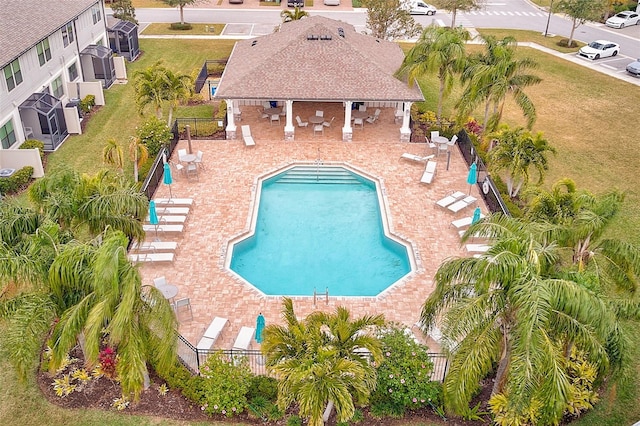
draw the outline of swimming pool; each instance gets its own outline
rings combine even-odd
[[[343,166],[295,165],[259,181],[251,235],[231,242],[229,269],[267,295],[312,296],[314,292],[323,293],[328,290],[330,296],[377,296],[412,270],[411,248],[398,238],[386,234],[386,217],[382,216],[381,204],[382,200],[377,183]]]

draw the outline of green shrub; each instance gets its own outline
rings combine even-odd
[[[148,175],[149,171],[155,160],[155,157],[149,157],[145,163],[144,163],[139,167],[138,174],[139,181],[143,181],[146,177]]]
[[[86,114],[90,112],[95,105],[95,96],[93,95],[87,95],[81,100],[79,105],[82,112]]]
[[[278,387],[277,389],[278,383],[276,379],[266,376],[262,375],[252,376],[249,390],[247,396],[248,400],[253,400],[255,398],[260,397],[264,398],[269,401],[275,402],[277,399]]]
[[[189,23],[171,23],[170,28],[172,30],[179,30],[181,31],[186,30],[190,30],[192,29],[192,25]]]
[[[415,342],[412,337],[405,334],[404,327],[393,324],[379,337],[382,343],[384,358],[377,369],[377,386],[371,397],[371,412],[376,416],[386,416],[401,417],[408,410],[430,407],[432,403],[438,405],[441,400],[442,391],[440,383],[430,381],[430,376],[433,369],[433,365],[428,354],[428,348]]]
[[[228,417],[244,412],[248,407],[248,402],[246,396],[251,384],[251,372],[246,357],[235,357],[231,359],[218,352],[210,355],[201,370],[203,381],[204,399],[203,410],[208,414],[222,414]]]
[[[143,123],[140,127],[136,128],[136,134],[142,143],[147,147],[150,157],[155,157],[162,148],[168,145],[173,136],[171,130],[167,127],[165,123],[156,117],[151,117],[150,119]]]
[[[295,415],[291,415],[287,420],[287,426],[302,426],[302,420],[299,416]]]
[[[223,119],[226,115],[227,106],[226,101],[225,102],[224,100],[219,103],[217,112],[214,115],[214,119]]]
[[[14,194],[18,192],[27,186],[33,175],[34,169],[30,166],[26,166],[13,173],[10,177],[0,178],[0,194],[4,195],[7,194]]]
[[[41,141],[33,139],[30,139],[25,141],[20,145],[19,149],[30,149],[37,148],[39,151],[41,160],[44,159],[44,143]]]

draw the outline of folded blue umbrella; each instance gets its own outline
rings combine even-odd
[[[172,193],[171,189],[172,179],[171,173],[170,166],[168,162],[164,162],[164,171],[163,180],[164,184],[168,185],[169,186],[170,196],[170,200],[172,197]]]
[[[473,215],[471,224],[474,224],[480,220],[481,216],[481,211],[479,207],[476,207]]]
[[[256,325],[255,338],[256,342],[261,343],[263,339],[262,336],[263,331],[265,327],[265,320],[264,316],[260,313],[257,318],[256,321]]]

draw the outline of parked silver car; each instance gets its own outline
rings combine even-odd
[[[638,59],[631,63],[627,65],[626,70],[628,73],[636,77],[640,77],[640,58],[638,58]]]

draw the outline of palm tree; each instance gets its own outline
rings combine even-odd
[[[533,135],[521,127],[511,129],[505,125],[492,136],[499,141],[496,147],[489,152],[493,171],[498,172],[505,170],[507,174],[506,181],[509,197],[516,197],[523,186],[528,184],[530,177],[530,168],[536,169],[538,176],[538,184],[543,182],[545,173],[548,169],[547,152],[555,153],[556,151],[540,133]]]
[[[580,204],[581,193],[577,192],[575,182],[569,178],[564,178],[553,184],[550,191],[540,186],[532,187],[526,190],[527,204],[525,208],[525,214],[527,218],[533,221],[545,221],[556,224],[565,223],[577,215]]]
[[[309,16],[309,13],[301,9],[300,7],[296,6],[293,11],[289,10],[283,10],[280,14],[283,23],[285,23],[293,21],[300,20],[305,17]]]
[[[117,142],[113,137],[107,140],[103,149],[103,163],[114,166],[121,172],[122,172],[124,165],[123,151],[121,146]]]
[[[466,84],[463,94],[457,105],[460,116],[468,116],[480,103],[485,103],[485,116],[484,125],[486,130],[491,131],[497,129],[501,120],[507,95],[512,95],[515,101],[527,120],[527,128],[531,129],[536,119],[536,111],[533,103],[523,90],[527,87],[539,83],[542,79],[532,74],[526,74],[527,70],[537,67],[537,63],[529,58],[514,59],[517,43],[513,37],[506,37],[499,41],[494,37],[490,36],[485,38],[486,52],[482,54],[471,56],[462,75],[462,82]],[[492,116],[488,115],[492,107]]]
[[[408,78],[408,84],[413,85],[419,79],[436,71],[440,82],[437,113],[438,120],[442,115],[442,104],[444,96],[450,92],[454,83],[454,75],[462,70],[466,60],[465,51],[465,42],[470,39],[469,33],[461,28],[449,28],[430,26],[424,30],[415,46],[409,51],[396,75]]]
[[[599,295],[585,288],[581,274],[559,276],[555,270],[559,254],[556,244],[544,238],[546,226],[495,215],[470,227],[468,235],[481,235],[494,241],[489,251],[477,258],[458,258],[445,261],[435,274],[436,290],[424,303],[421,320],[425,328],[433,326],[440,315],[443,319],[442,332],[451,354],[450,369],[444,383],[445,408],[456,413],[464,413],[481,380],[498,365],[492,396],[501,394],[507,397],[507,410],[517,417],[526,418],[533,409],[540,424],[559,423],[571,393],[571,386],[565,366],[567,344],[572,345],[588,354],[589,361],[597,365],[601,376],[620,359],[610,355],[623,347],[613,347],[624,342],[613,309]]]
[[[193,92],[193,80],[189,75],[183,74],[177,74],[167,69],[165,78],[166,82],[166,99],[169,104],[168,120],[167,124],[170,128],[172,121],[173,111],[181,101],[187,101]]]
[[[140,138],[136,137],[131,137],[130,140],[129,151],[130,157],[133,162],[134,172],[134,182],[138,182],[139,177],[138,172],[139,168],[147,161],[149,157],[149,153],[146,145],[140,142]]]
[[[348,311],[343,308],[338,308],[335,314],[313,313],[301,322],[296,319],[291,299],[284,298],[282,312],[286,326],[270,325],[264,329],[262,349],[268,367],[279,379],[278,405],[283,409],[296,402],[299,406],[301,415],[309,418],[309,425],[319,426],[324,423],[323,417],[327,417],[334,405],[337,411],[338,421],[347,421],[355,414],[354,398],[359,402],[366,401],[376,382],[375,369],[355,349],[362,348],[370,351],[372,358],[379,360],[381,356],[380,343],[374,338],[366,335],[366,328],[382,325],[384,319],[380,316],[365,317],[351,321]]]

